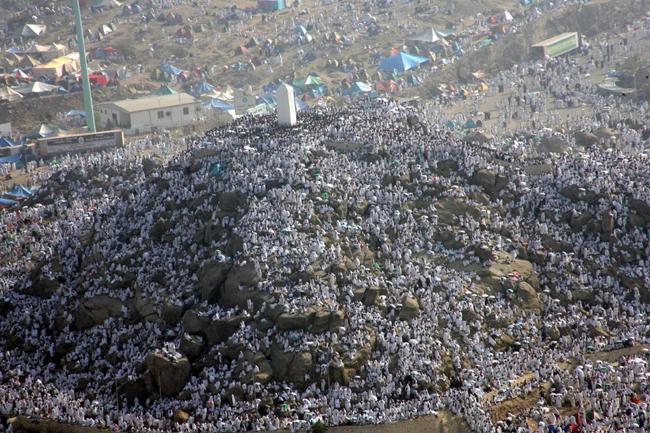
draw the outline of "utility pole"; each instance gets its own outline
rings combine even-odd
[[[79,0],[72,0],[75,18],[75,25],[77,36],[77,42],[79,53],[81,71],[84,102],[84,106],[86,115],[87,128],[88,132],[96,132],[95,120],[94,116],[92,96],[89,79],[83,30]]]

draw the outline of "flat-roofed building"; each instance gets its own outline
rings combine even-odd
[[[122,128],[127,135],[138,135],[163,130],[170,130],[194,125],[202,116],[200,101],[185,92],[172,95],[154,96],[98,104],[95,109],[98,120],[98,126],[105,129]]]

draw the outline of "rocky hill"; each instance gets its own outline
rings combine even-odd
[[[108,424],[90,407],[80,417],[65,417],[62,407],[80,407],[84,399],[101,401],[116,426],[138,428],[127,414],[145,411],[150,428],[175,429],[188,413],[199,428],[266,429],[283,419],[312,421],[321,416],[330,424],[381,422],[425,414],[444,406],[464,382],[489,390],[508,375],[494,366],[493,378],[482,382],[473,376],[473,366],[509,362],[526,365],[561,346],[571,353],[584,345],[612,343],[621,335],[638,335],[639,320],[603,320],[599,305],[611,296],[648,302],[648,286],[637,270],[647,257],[647,242],[639,239],[650,223],[644,187],[625,191],[640,172],[615,167],[622,162],[595,145],[586,151],[592,160],[607,161],[611,168],[592,184],[576,183],[589,158],[573,159],[547,154],[555,174],[526,177],[521,169],[540,160],[536,153],[515,160],[507,153],[437,132],[404,108],[380,103],[377,107],[314,110],[301,116],[298,129],[277,129],[274,118],[242,118],[195,141],[190,150],[165,165],[155,158],[135,160],[105,156],[57,173],[34,200],[42,204],[27,224],[33,244],[14,250],[6,275],[17,279],[12,288],[1,291],[0,346],[5,354],[0,396],[28,395],[26,407],[5,406],[7,411],[34,413],[30,406],[55,391],[66,396],[52,406],[50,416],[74,422]],[[647,154],[627,154],[626,167],[647,164]],[[596,257],[589,251],[611,244],[611,251]],[[613,218],[607,203],[620,203]]]

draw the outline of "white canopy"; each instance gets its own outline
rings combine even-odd
[[[424,31],[408,38],[408,40],[412,41],[429,42],[439,42],[442,38],[438,34],[433,28],[429,28]]]
[[[21,36],[26,37],[37,37],[41,35],[45,32],[46,28],[46,26],[45,25],[33,24],[25,24],[21,32]]]

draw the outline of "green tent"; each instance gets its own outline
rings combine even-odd
[[[303,79],[295,80],[292,84],[294,87],[303,88],[318,86],[321,86],[325,84],[318,76],[313,75],[309,75]]]
[[[170,95],[174,95],[178,93],[177,91],[170,87],[166,85],[161,85],[160,87],[152,92],[152,95],[163,96]]]

